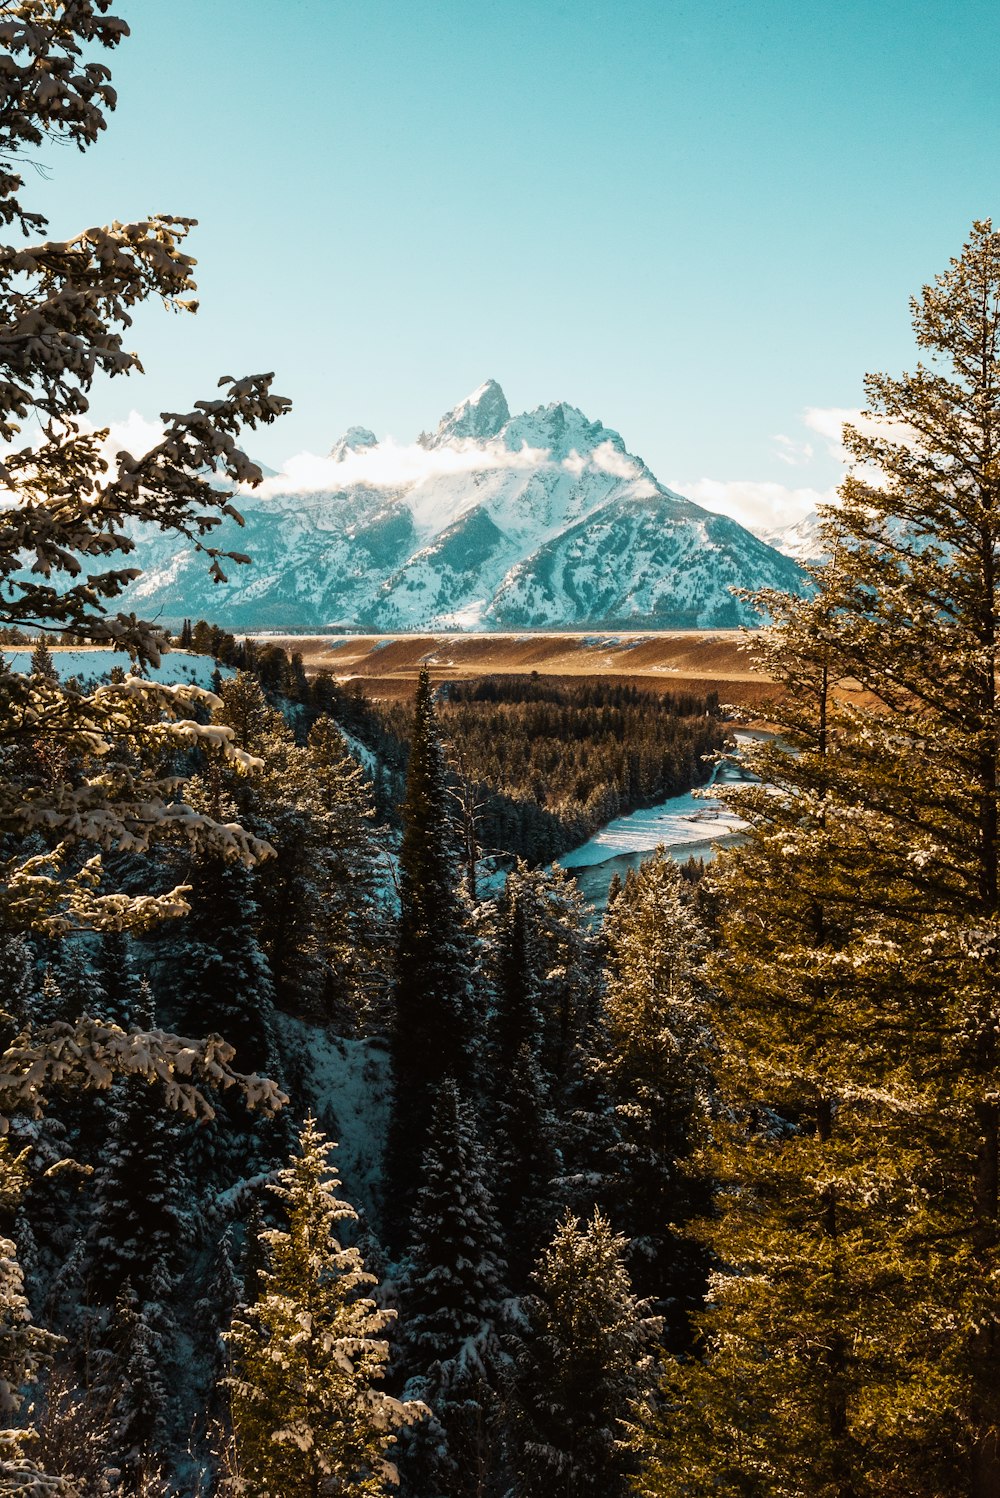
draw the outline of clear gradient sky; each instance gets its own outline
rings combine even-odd
[[[193,319],[143,309],[132,335],[148,375],[102,389],[95,411],[104,420],[181,408],[212,392],[217,374],[275,369],[294,414],[247,445],[272,467],[304,449],[323,453],[350,423],[407,441],[488,376],[500,380],[515,411],[563,398],[617,429],[661,478],[715,508],[795,513],[790,490],[825,490],[836,478],[830,412],[861,404],[863,371],[913,363],[907,297],[957,253],[973,218],[1000,214],[1000,9],[995,0],[419,0],[116,0],[134,33],[111,58],[120,104],[99,144],[85,155],[58,150],[35,195],[59,236],[98,221],[164,211],[194,216],[202,311]]]

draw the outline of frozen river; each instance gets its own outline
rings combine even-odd
[[[638,867],[661,843],[669,855],[682,863],[691,857],[710,860],[718,848],[738,842],[746,824],[718,800],[696,796],[692,790],[610,822],[584,844],[559,858],[560,865],[573,872],[587,901],[600,912],[605,908],[608,888],[615,873],[623,879],[629,867]],[[727,761],[718,765],[710,785],[740,783],[748,778],[739,766]],[[738,744],[764,735],[756,733],[741,732],[736,735]]]

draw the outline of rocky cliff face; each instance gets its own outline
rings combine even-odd
[[[726,517],[710,513],[663,486],[616,432],[562,402],[512,417],[500,385],[490,379],[443,417],[436,430],[409,446],[380,441],[365,427],[353,427],[306,473],[278,474],[238,501],[247,526],[221,528],[212,541],[252,555],[253,567],[233,567],[228,584],[212,585],[199,561],[157,535],[139,537],[138,560],[145,574],[129,591],[128,606],[171,622],[186,616],[211,618],[235,628],[315,628],[333,625],[368,630],[724,627],[747,621],[751,610],[732,596],[733,587],[800,590],[804,581],[798,564]]]

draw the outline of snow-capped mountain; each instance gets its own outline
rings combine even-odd
[[[760,539],[779,552],[801,563],[817,562],[822,559],[823,551],[820,516],[816,510],[812,510],[799,521],[776,529],[756,532]]]
[[[138,560],[145,574],[129,591],[128,606],[170,622],[186,616],[211,618],[235,628],[313,628],[336,625],[368,630],[725,627],[746,621],[751,611],[731,595],[732,587],[801,589],[799,566],[729,518],[711,513],[664,487],[616,432],[563,402],[512,416],[500,385],[491,379],[443,416],[436,430],[407,447],[352,426],[324,459],[300,459],[237,502],[247,524],[242,531],[229,522],[212,536],[213,544],[251,554],[253,567],[231,567],[229,583],[215,586],[201,561],[159,534],[139,537]]]

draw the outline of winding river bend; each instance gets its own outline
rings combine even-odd
[[[739,842],[746,824],[717,799],[697,797],[693,789],[648,808],[644,808],[609,823],[584,844],[559,858],[560,864],[575,875],[585,898],[599,914],[605,909],[609,885],[616,872],[622,880],[630,867],[637,868],[661,843],[671,857],[683,863],[692,857],[709,861],[719,848]],[[751,777],[737,764],[725,760],[716,765],[708,786],[746,782]],[[741,731],[735,735],[738,745],[767,736],[763,732]]]

